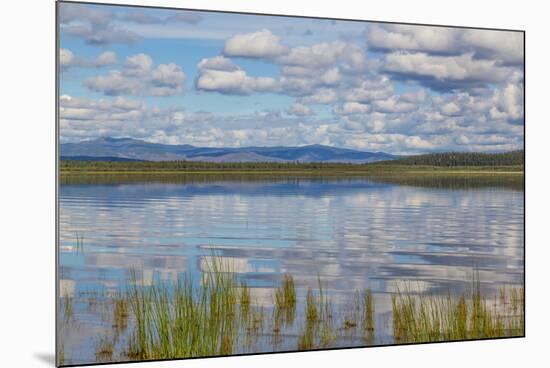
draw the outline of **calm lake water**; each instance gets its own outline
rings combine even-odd
[[[316,287],[318,274],[335,307],[350,305],[356,290],[371,289],[375,297],[376,324],[381,332],[376,337],[376,344],[391,343],[388,320],[391,310],[389,293],[407,281],[413,282],[415,290],[437,293],[460,293],[471,284],[473,268],[477,267],[484,292],[492,293],[504,285],[516,286],[523,284],[524,230],[524,193],[521,180],[460,181],[423,180],[419,183],[393,180],[308,178],[263,179],[254,181],[213,178],[209,180],[173,182],[95,182],[77,181],[60,186],[60,291],[74,298],[76,326],[60,332],[64,345],[66,364],[95,362],[98,336],[112,327],[99,306],[112,294],[126,289],[132,268],[147,285],[159,280],[174,280],[187,273],[197,280],[211,256],[219,256],[231,265],[238,279],[246,281],[251,288],[252,298],[268,310],[273,304],[273,290],[285,272],[294,275],[301,304],[308,286]],[[243,352],[296,350],[296,331],[289,329],[287,338],[275,348],[266,341]],[[343,346],[364,345],[364,341],[351,337],[338,343]],[[113,360],[123,351],[124,337],[117,346]]]

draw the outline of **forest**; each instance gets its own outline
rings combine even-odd
[[[340,163],[311,163],[289,162],[282,163],[264,162],[229,162],[223,163],[188,161],[164,161],[160,162],[144,161],[111,161],[105,160],[97,161],[85,160],[85,161],[61,158],[60,165],[61,172],[151,172],[158,171],[162,172],[179,171],[303,171],[311,172],[318,171],[352,172],[395,170],[411,168],[437,169],[442,168],[466,168],[494,170],[500,168],[514,168],[514,170],[523,170],[524,160],[524,150],[501,153],[475,153],[453,152],[427,154],[423,155],[402,157],[396,160],[384,161],[362,164]]]

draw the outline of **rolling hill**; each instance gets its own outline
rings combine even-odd
[[[131,138],[119,138],[104,137],[95,139],[72,143],[61,144],[61,160],[98,161],[190,161],[213,162],[298,162],[307,163],[312,162],[335,163],[365,163],[396,159],[396,156],[381,152],[366,152],[320,145],[313,145],[294,147],[279,146],[275,147],[241,147],[237,148],[203,147],[198,147],[190,145],[169,145],[149,142]]]

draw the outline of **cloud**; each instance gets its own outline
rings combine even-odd
[[[155,16],[151,14],[145,12],[139,11],[133,11],[126,14],[122,16],[122,20],[123,20],[139,24],[164,24],[172,22],[181,22],[191,24],[196,24],[200,22],[203,18],[198,12],[179,10],[174,10],[171,15],[164,17]]]
[[[116,18],[112,13],[92,5],[64,3],[59,3],[59,21],[61,25],[61,33],[71,36],[81,38],[87,43],[91,45],[106,45],[116,43],[134,43],[141,38],[135,33],[112,23]]]
[[[114,70],[107,73],[109,74],[92,77],[86,80],[86,86],[91,90],[103,93],[108,96],[127,95],[139,95],[143,89],[143,86],[141,81],[127,77],[120,70]]]
[[[440,109],[441,113],[446,116],[458,116],[462,114],[462,110],[458,103],[454,101],[450,101],[442,105]]]
[[[225,42],[223,51],[224,55],[237,57],[260,58],[272,58],[288,53],[288,47],[281,44],[279,36],[275,35],[265,28],[256,32],[244,34],[239,34],[232,37]]]
[[[462,32],[462,41],[464,42],[466,50],[472,50],[477,57],[490,59],[494,59],[501,61],[505,64],[516,65],[523,65],[524,59],[524,34],[521,32],[467,29]]]
[[[369,105],[356,102],[346,102],[340,106],[334,108],[333,110],[335,114],[341,115],[364,114],[370,111]]]
[[[70,68],[80,67],[85,68],[99,68],[116,64],[117,60],[117,57],[115,53],[110,51],[107,51],[100,54],[95,58],[86,58],[75,55],[71,50],[60,48],[59,55],[59,66],[62,73]]]
[[[320,80],[321,84],[328,86],[332,86],[336,85],[340,82],[342,78],[340,72],[338,68],[331,68],[325,72],[320,76]]]
[[[373,104],[375,111],[387,113],[409,113],[418,109],[418,105],[415,103],[405,101],[398,96],[393,96],[389,98],[384,100],[378,100],[373,102]]]
[[[153,60],[149,55],[142,53],[132,56],[128,57],[125,63],[124,74],[128,76],[137,77],[141,77],[145,76],[150,73],[153,65]]]
[[[489,83],[503,83],[513,76],[514,70],[513,68],[498,65],[495,60],[488,60],[474,59],[472,54],[453,56],[435,56],[424,53],[392,52],[384,57],[384,71],[406,80],[413,80],[435,90],[442,91],[447,91],[464,88],[484,87]]]
[[[74,54],[70,51],[71,50],[61,48],[59,52],[59,66],[61,71],[65,71],[66,70],[72,66],[74,66],[75,60]]]
[[[153,68],[154,63],[150,56],[142,53],[127,58],[125,62],[122,70],[111,70],[108,74],[95,76],[86,80],[85,84],[91,90],[103,93],[108,96],[129,95],[156,96],[169,96],[182,94],[184,92],[185,74],[179,66],[173,63],[164,64],[160,64],[155,68]]]
[[[317,90],[312,94],[305,96],[299,99],[299,102],[303,104],[331,104],[337,101],[338,97],[336,93],[333,89],[327,88],[321,88]]]
[[[524,113],[524,96],[523,85],[518,85],[509,83],[502,89],[495,92],[494,99],[495,103],[491,110],[491,117],[496,118],[503,118],[513,123],[523,123]]]
[[[405,93],[400,95],[400,100],[407,102],[416,103],[421,103],[425,101],[427,97],[427,92],[423,89],[418,89],[420,90]]]
[[[132,11],[127,13],[121,18],[124,20],[140,24],[157,24],[164,23],[164,19],[153,15],[152,14],[140,11]]]
[[[99,100],[63,97],[61,118],[63,139],[74,140],[101,135],[128,136],[166,143],[187,143],[204,146],[297,145],[317,143],[391,153],[418,153],[449,150],[478,150],[489,151],[521,148],[523,144],[523,86],[522,59],[516,51],[522,44],[522,39],[508,37],[506,33],[488,33],[483,37],[464,29],[383,25],[377,30],[372,24],[366,32],[368,45],[358,44],[351,38],[315,43],[310,36],[308,44],[295,46],[268,29],[236,35],[227,39],[219,55],[198,61],[194,85],[199,95],[210,92],[228,95],[252,95],[262,93],[275,93],[294,98],[287,108],[274,110],[272,105],[260,105],[255,113],[237,114],[191,113],[179,107],[168,108],[149,107],[129,96],[170,96],[183,94],[187,74],[175,63],[156,64],[150,55],[143,53],[118,61],[116,53],[109,51],[83,58],[66,49],[60,49],[59,60],[61,71],[79,67],[95,68],[118,65],[84,81],[88,89],[110,97]],[[136,26],[128,23],[149,24],[175,22],[176,11],[165,16],[145,17],[140,15],[107,17],[102,12],[81,12],[65,17],[64,27],[82,28],[82,32],[127,26],[142,29],[156,27]],[[262,65],[266,62],[278,68],[278,72],[261,75],[261,68],[246,70],[237,64],[234,58],[249,58],[247,65]],[[313,105],[327,105],[317,112]],[[367,57],[367,48],[377,51]]]
[[[102,53],[96,58],[94,63],[96,67],[101,67],[106,66],[113,65],[117,63],[117,56],[115,52],[110,51],[106,51]]]
[[[168,22],[182,22],[190,24],[197,24],[203,20],[203,16],[198,12],[192,11],[177,10],[170,16],[167,19]]]
[[[231,71],[219,70],[203,69],[196,81],[196,88],[205,91],[213,91],[225,94],[229,94],[246,95],[255,92],[272,92],[277,91],[277,81],[269,77],[249,77],[244,70],[237,70]]]
[[[302,116],[308,116],[313,115],[315,114],[313,110],[309,106],[296,102],[289,108],[286,112],[291,115]]]
[[[477,59],[493,60],[500,64],[519,65],[523,63],[523,33],[511,31],[468,29],[462,29],[447,27],[421,26],[390,24],[369,24],[367,32],[367,40],[369,48],[386,52],[404,51],[417,52],[423,52],[435,55],[455,55],[472,54]]]
[[[345,101],[368,103],[377,100],[385,99],[391,97],[394,90],[393,85],[388,77],[385,76],[372,79],[361,80],[359,86],[355,87],[343,92],[343,97]]]
[[[260,58],[287,67],[314,69],[332,69],[340,63],[340,69],[348,73],[363,72],[368,68],[368,60],[364,49],[353,43],[342,41],[322,42],[307,46],[289,47],[281,43],[281,38],[266,28],[255,32],[235,35],[225,42],[223,52],[224,56],[255,58]]]
[[[233,64],[231,60],[223,56],[215,56],[217,57],[203,59],[199,62],[197,66],[199,70],[213,70],[232,71],[239,70],[239,67]]]
[[[333,67],[338,63],[343,63],[343,70],[352,71],[366,68],[366,54],[357,45],[342,41],[334,41],[332,42],[325,42],[319,43],[309,46],[299,46],[291,48],[286,54],[280,56],[276,61],[281,64],[292,66],[299,66],[312,69],[327,68]]]
[[[358,80],[358,74],[366,72],[371,65],[367,59],[365,51],[357,45],[350,42],[339,41],[318,43],[306,46],[289,47],[281,43],[281,38],[267,29],[263,29],[258,31],[234,36],[227,40],[224,46],[223,55],[203,60],[198,65],[199,75],[195,84],[198,89],[205,91],[245,95],[257,92],[272,92],[301,98],[299,102],[303,104],[331,104],[339,99],[340,89],[346,89],[352,74],[354,80]],[[241,57],[259,59],[281,66],[279,76],[263,76],[252,77],[243,69],[235,66],[228,57]]]
[[[210,59],[202,59],[198,65],[199,74],[195,82],[196,89],[203,91],[216,92],[224,94],[247,95],[256,92],[275,92],[279,90],[279,84],[276,79],[269,77],[252,77],[247,75],[246,71],[241,69],[226,58],[222,56],[218,56]]]
[[[454,28],[422,26],[387,24],[369,24],[367,32],[367,39],[369,48],[386,51],[405,50],[430,52],[447,54],[459,52],[456,43],[457,35],[460,31]]]
[[[445,97],[438,97],[434,99],[433,108],[440,114],[441,118],[450,117],[460,118],[457,122],[464,126],[474,126],[471,122],[484,122],[484,125],[477,125],[477,131],[489,126],[489,121],[496,125],[500,122],[507,124],[522,124],[524,116],[523,85],[519,84],[508,83],[501,88],[493,90],[488,93],[480,95],[474,95],[467,92],[456,93]],[[490,126],[493,131],[495,126]]]
[[[137,120],[143,118],[145,111],[145,105],[141,102],[129,100],[124,97],[118,97],[111,101],[95,100],[84,98],[77,98],[65,94],[60,97],[60,119],[83,121],[94,120],[99,120],[118,121],[123,122],[127,120]]]
[[[60,97],[60,121],[63,141],[73,141],[100,136],[131,137],[166,143],[185,143],[200,146],[252,146],[302,145],[318,143],[374,151],[383,151],[393,153],[420,153],[449,150],[470,150],[493,151],[523,148],[522,126],[511,125],[502,120],[463,124],[462,117],[450,117],[440,116],[431,122],[425,113],[434,110],[413,112],[409,114],[388,114],[368,110],[365,105],[350,103],[345,107],[350,114],[334,120],[311,116],[304,122],[304,115],[282,115],[277,111],[261,111],[253,114],[237,115],[218,115],[204,112],[192,113],[176,108],[162,109],[157,107],[149,108],[143,102],[122,97],[100,100],[64,96]],[[471,109],[480,104],[480,99],[493,99],[493,95],[473,97],[464,93],[459,99]],[[296,111],[306,112],[308,107],[296,105]],[[410,124],[414,119],[427,122]]]

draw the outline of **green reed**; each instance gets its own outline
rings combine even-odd
[[[61,366],[65,364],[65,353],[64,344],[60,344],[58,349],[57,356],[57,363],[60,367]]]
[[[499,298],[490,299],[482,295],[479,279],[475,277],[470,290],[461,295],[454,295],[438,296],[427,293],[415,294],[408,285],[403,293],[399,288],[392,296],[392,314],[393,334],[396,342],[427,342],[490,338],[523,335],[524,327],[524,319],[523,315],[524,303],[522,297],[524,288],[514,289],[508,294],[505,289],[499,289]]]
[[[294,281],[293,277],[287,274],[284,274],[282,283],[275,293],[275,300],[277,308],[293,308],[296,303],[296,293]]]
[[[284,274],[281,283],[275,291],[275,300],[273,314],[273,332],[276,333],[280,332],[282,326],[289,326],[294,323],[297,299],[296,294],[296,290],[294,280],[292,276],[288,274]]]
[[[374,338],[375,327],[374,316],[375,311],[374,306],[374,301],[372,293],[370,289],[366,289],[362,294],[362,326],[365,333],[365,337],[367,341],[372,341]]]
[[[332,304],[323,289],[319,275],[318,278],[318,294],[314,293],[312,288],[308,288],[306,296],[305,311],[305,324],[298,338],[298,350],[306,350],[316,348],[326,348],[334,341],[336,334],[334,326]]]
[[[114,301],[113,315],[112,320],[113,318],[113,326],[117,332],[123,331],[127,328],[128,324],[129,312],[129,303],[127,298],[117,297]]]
[[[63,296],[62,295],[60,299],[61,311],[61,316],[60,320],[66,323],[70,321],[73,316],[73,298],[66,291]]]
[[[199,287],[194,287],[189,276],[179,280],[174,287],[160,283],[145,287],[139,286],[135,279],[128,295],[135,322],[135,330],[129,343],[128,352],[129,356],[141,359],[164,359],[200,356],[227,355],[233,352],[238,340],[239,334],[238,288],[234,277],[220,261],[213,261],[202,279]],[[241,304],[243,295],[241,291]]]
[[[106,362],[111,361],[114,353],[115,348],[115,344],[113,340],[108,338],[102,337],[96,345],[96,349],[95,353],[97,361]]]
[[[207,267],[199,283],[194,284],[188,275],[175,282],[156,282],[146,287],[133,271],[130,285],[125,294],[113,296],[110,309],[113,331],[101,337],[96,344],[96,358],[99,362],[112,360],[114,352],[120,348],[121,343],[125,345],[120,354],[133,360],[165,359],[222,355],[228,355],[243,351],[256,351],[256,344],[267,334],[271,334],[274,347],[279,345],[285,335],[280,334],[285,327],[294,332],[294,315],[297,302],[294,281],[290,275],[285,275],[274,293],[272,324],[265,324],[265,311],[253,297],[250,289],[245,282],[238,283],[227,265],[215,258]],[[524,288],[500,288],[494,298],[482,294],[477,273],[470,288],[461,294],[433,295],[429,293],[420,293],[408,284],[392,293],[391,298],[393,338],[396,343],[447,341],[508,336],[522,336],[524,332]],[[334,314],[332,304],[319,277],[317,289],[309,287],[305,293],[297,340],[297,349],[302,350],[331,347],[337,339],[353,336],[362,337],[366,344],[372,344],[377,333],[375,319],[375,297],[370,289],[356,292],[350,309]],[[60,332],[73,322],[74,299],[65,293],[60,299]],[[58,351],[58,362],[66,362],[66,342],[61,340]],[[127,338],[119,339],[128,326],[132,327]]]
[[[251,300],[250,290],[247,285],[246,282],[241,282],[240,294],[239,295],[239,300],[241,308],[246,309],[250,308]]]
[[[79,253],[83,253],[84,251],[84,235],[81,233],[77,232],[75,233],[76,241],[76,251]]]

